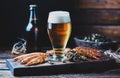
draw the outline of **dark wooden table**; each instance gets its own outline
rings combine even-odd
[[[119,63],[117,68],[108,70],[98,73],[93,72],[89,73],[78,73],[70,74],[72,73],[68,74],[62,74],[52,75],[38,76],[27,76],[17,77],[13,76],[9,69],[6,65],[6,59],[15,57],[9,53],[12,53],[9,51],[0,51],[0,78],[120,78],[120,67]]]

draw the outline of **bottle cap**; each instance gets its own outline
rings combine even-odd
[[[35,5],[32,4],[28,6],[31,7],[36,7],[38,5],[33,4]]]
[[[36,5],[32,5],[34,4],[30,5],[29,4],[30,10],[31,10],[36,7],[38,6]]]

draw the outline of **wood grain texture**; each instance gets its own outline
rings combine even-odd
[[[23,76],[17,77],[13,76],[11,72],[9,71],[11,70],[4,70],[0,69],[0,78],[120,78],[120,66],[119,64],[119,68],[110,70],[104,72],[98,73],[80,73],[68,74],[64,74],[52,75],[38,76]],[[6,65],[2,63],[0,63],[0,65],[3,64],[3,66],[6,68],[4,65]],[[2,57],[2,53],[0,54]],[[8,52],[7,51],[3,51],[5,52]],[[4,52],[2,51],[0,51],[1,52]],[[9,53],[5,53],[7,54]]]
[[[119,41],[120,43],[120,26],[109,26],[107,27],[103,26],[105,27],[98,26],[93,28],[95,29],[95,30],[100,33],[105,35],[107,37],[113,40]]]
[[[0,70],[8,70],[9,69],[6,65],[6,63],[0,63]]]
[[[88,9],[88,8],[95,9],[120,9],[120,0],[74,0],[75,4],[76,9],[77,8]]]
[[[75,9],[72,11],[71,18],[73,23],[75,24],[82,25],[83,24],[84,25],[88,25],[92,24],[97,25],[104,25],[102,24],[107,25],[113,24],[111,25],[116,25],[120,24],[120,10],[102,10],[104,9],[98,10],[94,10],[90,9],[84,10],[86,9],[83,10],[79,9]]]
[[[34,76],[49,75],[64,74],[70,74],[77,73],[81,73],[86,72],[84,73],[98,72],[102,72],[108,70],[113,69],[117,67],[116,64],[115,60],[114,60],[110,58],[106,57],[106,60],[105,58],[100,60],[94,60],[90,62],[86,61],[87,62],[71,62],[67,61],[66,63],[60,62],[54,62],[54,64],[52,64],[52,65],[47,62],[46,63],[30,66],[25,66],[17,62],[16,62],[12,59],[7,59],[7,62],[6,63],[8,67],[11,71],[11,73],[15,76]],[[37,72],[34,72],[35,71]]]
[[[9,78],[7,77],[11,78],[15,78],[11,73],[9,70],[3,70],[5,71],[1,70],[0,71],[0,78]]]
[[[112,75],[110,72],[105,74],[103,73],[99,74],[91,73],[81,74],[83,73],[75,74],[63,74],[53,75],[39,76],[23,76],[17,77],[13,76],[9,70],[3,71],[0,70],[0,78],[119,78],[120,76],[119,74],[120,74],[120,73],[115,74],[117,73],[113,73],[116,71],[114,70],[112,73]],[[118,70],[115,72],[119,72],[120,70]],[[110,73],[110,74],[109,75],[109,73]]]
[[[91,35],[93,33],[99,33],[111,39],[112,40],[116,41],[120,41],[120,26],[118,25],[119,26],[115,25],[75,25],[75,29],[73,29],[73,34],[76,38],[76,36],[80,37],[84,37],[88,35]]]

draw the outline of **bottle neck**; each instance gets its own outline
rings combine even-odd
[[[30,9],[30,16],[29,23],[33,23],[36,24],[37,22],[36,23],[37,19],[36,12],[36,8],[34,7]]]

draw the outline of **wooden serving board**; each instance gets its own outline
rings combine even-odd
[[[116,66],[114,65],[116,65],[114,60],[112,59],[107,59],[103,61],[99,61],[87,62],[68,62],[64,63],[60,62],[56,62],[53,64],[45,63],[37,65],[29,66],[25,66],[17,62],[16,62],[12,59],[8,59],[7,58],[6,63],[11,72],[14,76],[32,76],[47,75],[60,74],[75,73],[80,73],[91,72],[95,72],[107,70],[112,68]]]

